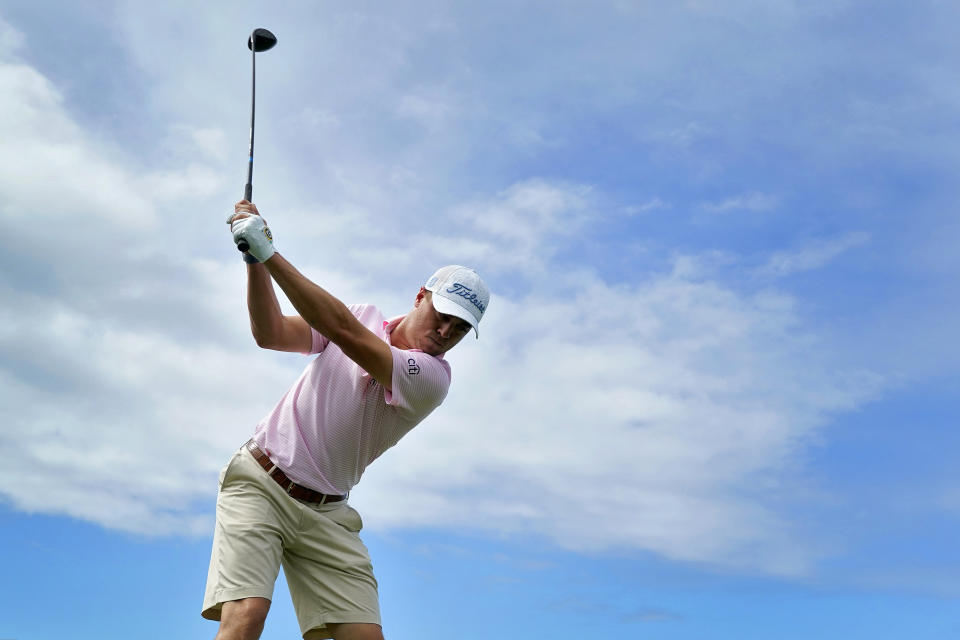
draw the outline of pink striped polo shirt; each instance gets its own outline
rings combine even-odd
[[[451,378],[449,364],[441,357],[436,357],[417,350],[402,350],[391,345],[393,357],[392,391],[387,390],[343,353],[341,349],[312,328],[312,345],[310,354],[318,354],[271,412],[256,426],[254,441],[294,482],[326,494],[345,494],[357,483],[366,467],[441,404],[447,393]],[[390,345],[390,333],[404,316],[387,321],[379,310],[371,305],[352,305],[348,308],[365,326]]]

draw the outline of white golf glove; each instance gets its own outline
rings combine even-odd
[[[242,239],[249,245],[248,253],[262,263],[272,257],[275,252],[271,231],[263,219],[258,215],[251,215],[231,223],[231,229],[235,244]]]

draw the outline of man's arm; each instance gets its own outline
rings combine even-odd
[[[280,351],[306,353],[310,351],[312,344],[312,336],[309,324],[300,316],[283,316],[269,273],[262,263],[247,264],[248,278],[247,302],[253,336],[260,347]]]
[[[274,350],[305,353],[310,352],[312,345],[312,336],[309,325],[300,317],[283,315],[274,291],[272,280],[266,268],[262,264],[248,262],[248,285],[247,302],[252,332],[258,346]],[[232,226],[233,221],[254,215],[259,216],[256,205],[246,200],[241,200],[234,205],[234,214],[226,220]]]
[[[276,281],[300,315],[297,319],[312,327],[335,344],[351,359],[388,390],[392,390],[393,356],[389,346],[359,321],[342,302],[304,276],[278,253],[274,253],[264,264],[250,267],[261,267]]]

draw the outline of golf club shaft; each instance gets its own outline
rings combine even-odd
[[[251,110],[250,126],[248,174],[246,183],[244,189],[244,200],[252,203],[252,182],[254,150],[255,118],[256,71],[255,58],[256,60],[256,52],[255,47],[251,47],[252,63]],[[246,241],[241,239],[237,244],[237,248],[242,252],[246,252],[250,248]]]

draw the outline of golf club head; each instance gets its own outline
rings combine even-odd
[[[252,33],[248,40],[248,47],[251,51],[258,52],[269,50],[277,44],[277,39],[271,31],[263,28],[257,28]]]

